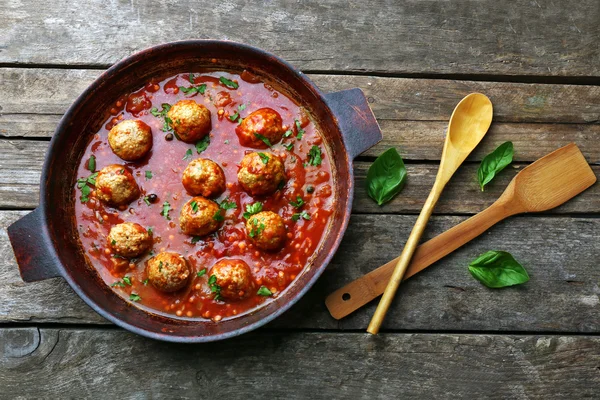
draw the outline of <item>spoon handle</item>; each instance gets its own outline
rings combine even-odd
[[[475,238],[503,219],[520,211],[512,207],[506,207],[509,205],[502,200],[495,203],[483,211],[419,246],[414,253],[412,260],[404,275],[404,280],[416,274]],[[383,293],[393,273],[394,268],[402,256],[395,259],[368,273],[333,292],[326,299],[326,305],[331,315],[336,319],[340,319],[350,314],[368,303]]]
[[[442,191],[446,182],[440,184],[440,181],[436,181],[418,217],[401,254],[392,273],[391,277],[386,287],[383,295],[371,320],[367,330],[370,334],[377,334],[388,310],[416,249],[424,230]]]

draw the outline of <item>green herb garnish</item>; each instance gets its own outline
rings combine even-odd
[[[305,201],[299,196],[297,196],[296,202],[292,201],[290,201],[290,205],[291,205],[296,208],[298,208],[302,207],[305,203]]]
[[[264,286],[261,286],[257,292],[257,295],[266,296],[271,296],[272,294],[272,293],[269,289]]]
[[[263,205],[263,204],[259,202],[254,202],[256,203],[246,205],[246,212],[243,213],[243,218],[247,219],[252,215],[256,214],[262,211]]]
[[[169,212],[171,209],[170,203],[165,201],[163,204],[163,206],[162,210],[160,214],[168,220],[172,220],[171,219],[169,215]]]
[[[217,279],[215,275],[211,275],[209,278],[208,283],[212,293],[216,293],[215,294],[214,300],[220,300],[221,296],[221,287],[216,283]]]
[[[188,76],[189,81],[191,84],[195,84],[194,75],[193,73],[189,73],[189,78]]]
[[[191,243],[193,244],[195,244],[202,239],[201,238],[200,236],[194,236],[193,238],[192,236]]]
[[[229,199],[227,198],[220,203],[220,208],[224,210],[235,209],[237,208],[237,204],[233,201],[229,201]]]
[[[160,111],[155,107],[150,110],[151,114],[156,117],[160,117],[162,118],[166,117],[167,114],[171,107],[171,105],[167,103],[162,103],[161,106],[161,111]]]
[[[310,150],[308,154],[308,164],[314,166],[320,166],[322,162],[322,153],[320,147],[313,145]]]
[[[151,204],[150,199],[149,201],[149,196],[144,196],[143,201],[148,205],[146,206],[150,206]]]
[[[262,221],[259,225],[257,218],[252,218],[250,221],[253,226],[249,233],[249,237],[253,238],[263,232],[266,227]]]
[[[380,205],[386,203],[402,190],[406,182],[407,174],[405,166],[402,159],[395,148],[390,148],[380,155],[370,167],[367,174],[367,189],[368,195]]]
[[[294,213],[292,216],[292,220],[297,222],[298,221],[302,218],[306,220],[310,220],[311,218],[310,214],[309,214],[305,211],[303,211],[299,213]]]
[[[85,178],[81,178],[77,179],[77,186],[81,191],[81,195],[80,199],[83,204],[89,201],[89,196],[92,190],[91,186],[95,186],[98,172],[94,172],[89,177]]]
[[[469,271],[473,277],[489,288],[501,288],[526,283],[529,279],[529,275],[522,265],[518,263],[510,253],[502,251],[488,251],[469,264]]]
[[[94,171],[95,173],[96,165],[96,157],[93,155],[91,155],[88,161],[87,168],[87,169],[93,173]]]
[[[152,179],[153,176],[152,171],[148,170],[146,171],[145,172],[145,177],[147,180]]]
[[[299,121],[297,120],[295,120],[295,124],[297,132],[297,136],[296,136],[298,140],[301,140],[305,132],[301,127],[301,125]]]
[[[201,277],[206,274],[207,270],[206,268],[202,269],[201,271],[197,272],[197,276],[200,277]]]
[[[141,297],[137,294],[135,293],[131,293],[129,299],[132,301],[137,302],[141,301]]]
[[[112,287],[125,287],[125,285],[122,281],[118,280],[120,281],[117,281],[110,285]]]
[[[482,191],[484,191],[484,186],[490,182],[495,176],[498,173],[511,163],[513,159],[514,151],[513,143],[509,141],[502,144],[491,153],[486,156],[482,161],[478,171],[478,179]]]
[[[262,162],[266,165],[270,159],[269,156],[264,153],[260,152],[257,153],[261,159]]]
[[[272,145],[269,139],[263,135],[260,134],[255,132],[254,134],[256,138],[260,139],[263,142],[269,147],[272,147]]]
[[[198,212],[198,205],[196,201],[192,201],[190,204],[191,210],[192,208],[192,213],[194,213],[194,214]]]
[[[194,86],[187,88],[180,86],[179,88],[184,94],[189,95],[197,93],[204,94],[206,89],[206,84],[202,84],[198,86]]]
[[[236,89],[239,87],[238,83],[235,82],[224,77],[220,77],[219,80],[222,84],[231,89]]]
[[[124,283],[130,286],[132,285],[131,280],[131,278],[127,276],[126,276],[122,278]]]
[[[218,209],[213,216],[213,219],[216,221],[220,222],[224,220],[224,217],[221,211],[221,209]]]
[[[185,154],[183,158],[181,159],[185,160],[189,159],[192,155],[192,150],[190,149],[188,149]]]
[[[287,130],[283,135],[284,138],[288,138],[288,137],[292,136],[293,132],[291,129],[289,130]]]
[[[289,151],[291,151],[293,149],[294,145],[293,143],[288,143],[290,144],[283,144],[284,148],[285,148]]]
[[[142,283],[144,284],[142,285],[147,285],[149,281],[149,279],[145,279]]]
[[[207,136],[196,142],[195,147],[198,154],[199,154],[207,149],[210,143],[210,138],[208,134]]]

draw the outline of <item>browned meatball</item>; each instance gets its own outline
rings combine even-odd
[[[190,162],[183,173],[182,183],[186,190],[192,195],[200,195],[206,197],[213,197],[218,196],[224,192],[226,183],[225,175],[221,167],[213,161],[208,159],[197,159]]]
[[[154,257],[148,260],[146,266],[146,270],[148,281],[157,289],[164,292],[173,292],[182,289],[188,282],[190,275],[190,268],[186,259],[178,253],[170,252],[161,252]]]
[[[180,214],[180,226],[183,232],[189,235],[200,236],[204,236],[214,232],[222,226],[223,218],[219,205],[213,201],[207,199],[203,197],[197,196],[188,201],[182,208]]]
[[[271,211],[263,211],[251,216],[246,222],[246,226],[247,234],[251,241],[259,248],[265,250],[275,250],[280,248],[283,244],[286,238],[286,227],[282,218],[277,214]]]
[[[254,288],[254,284],[250,268],[245,261],[237,259],[222,259],[211,268],[209,281],[214,278],[219,291],[219,295],[224,299],[235,300],[243,299],[252,293]]]
[[[282,126],[282,119],[278,112],[270,108],[261,108],[248,115],[236,129],[236,133],[238,136],[242,145],[255,148],[266,148],[280,141],[284,133]],[[267,140],[269,144],[265,143]]]
[[[114,126],[108,133],[108,141],[111,148],[114,153],[123,160],[132,161],[137,160],[145,156],[152,147],[152,135],[151,128],[146,124],[139,120],[125,120]]]
[[[108,244],[115,252],[121,256],[131,258],[138,257],[147,251],[152,245],[152,240],[146,229],[137,223],[125,222],[112,227],[108,236],[107,237]]]
[[[117,164],[112,164],[101,169],[96,179],[96,196],[102,201],[113,206],[119,206],[128,204],[140,196],[140,190],[130,170],[125,166]]]
[[[179,139],[188,143],[193,143],[205,137],[211,131],[211,113],[205,106],[197,103],[193,100],[180,100],[171,107],[167,114],[171,126]]]
[[[253,152],[244,156],[240,164],[240,168],[237,175],[239,182],[244,189],[246,191],[252,195],[266,195],[274,192],[285,179],[285,171],[283,163],[279,157],[269,152]]]

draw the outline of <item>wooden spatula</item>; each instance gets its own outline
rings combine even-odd
[[[488,208],[418,247],[403,278],[409,278],[478,236],[500,221],[512,215],[528,212],[541,212],[557,207],[585,190],[596,182],[596,176],[575,144],[570,144],[545,156],[522,170],[515,176],[499,199]],[[343,318],[382,294],[386,288],[398,259],[397,258],[337,290],[326,298],[326,305],[331,315],[337,319]]]

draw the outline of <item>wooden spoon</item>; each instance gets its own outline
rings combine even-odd
[[[458,168],[486,134],[491,123],[493,114],[492,102],[485,95],[478,93],[473,93],[468,95],[459,102],[451,116],[437,176],[431,191],[404,247],[377,308],[368,327],[367,332],[377,334],[408,266],[435,205],[445,186]]]
[[[499,199],[488,208],[418,247],[403,279],[411,277],[483,233],[492,226],[509,216],[526,212],[541,212],[557,207],[587,189],[596,182],[596,176],[575,144],[570,144],[549,154],[523,169],[515,176]],[[350,283],[330,294],[326,300],[327,307],[333,318],[340,319],[350,314],[383,293],[399,258],[397,258]]]

